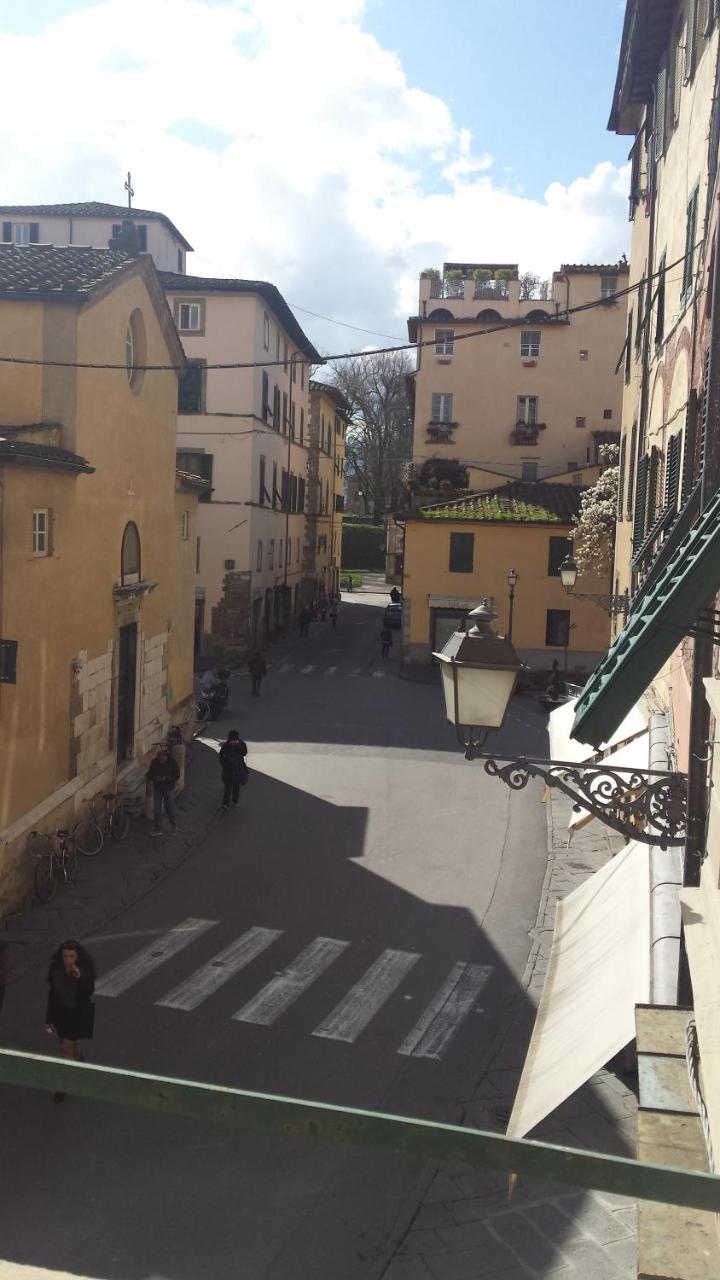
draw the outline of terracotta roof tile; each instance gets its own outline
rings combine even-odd
[[[36,466],[41,468],[67,470],[78,472],[92,473],[95,469],[81,456],[64,449],[44,444],[35,444],[24,441],[13,441],[2,438],[3,428],[0,428],[0,465],[7,463],[18,465]]]
[[[449,520],[503,523],[549,523],[570,525],[579,512],[582,487],[572,484],[553,484],[540,481],[534,482],[515,481],[485,492],[471,495],[465,498],[420,508],[420,517],[425,520]]]
[[[33,244],[20,247],[11,243],[0,243],[0,298],[54,297],[87,298],[94,290],[136,262],[136,258],[118,251],[77,246],[53,246]]]

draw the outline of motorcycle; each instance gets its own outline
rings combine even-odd
[[[197,699],[195,711],[197,721],[201,723],[216,719],[226,707],[229,699],[229,690],[228,679],[231,673],[223,669],[218,669],[215,674],[216,678],[213,684],[201,688]]]

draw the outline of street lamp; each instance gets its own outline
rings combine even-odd
[[[514,604],[514,593],[518,580],[519,576],[515,570],[511,569],[508,574],[507,579],[509,590],[509,611],[508,634],[508,639],[512,641],[513,618]]]
[[[611,617],[620,614],[626,619],[630,607],[629,594],[627,590],[621,594],[594,594],[574,592],[574,588],[578,577],[578,566],[570,553],[560,565],[560,576],[562,584],[568,594],[573,594],[576,599],[589,601],[606,610]]]
[[[541,777],[547,786],[559,789],[571,798],[576,809],[582,808],[631,839],[663,847],[683,845],[685,837],[687,777],[682,773],[613,766],[611,758],[597,765],[517,756],[509,759],[484,750],[488,735],[503,726],[522,664],[509,638],[496,635],[490,626],[496,615],[486,600],[469,614],[470,631],[453,633],[441,651],[433,654],[440,664],[447,720],[454,726],[467,760],[483,759],[486,773],[502,780],[511,790],[523,790],[531,778]]]

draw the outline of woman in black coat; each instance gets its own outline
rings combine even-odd
[[[247,744],[241,739],[237,730],[231,730],[226,741],[222,745],[219,752],[219,759],[224,787],[222,806],[225,811],[229,808],[231,800],[234,807],[238,805],[240,787],[247,781],[248,770],[245,761],[247,753]]]
[[[93,1038],[95,1008],[93,1000],[96,973],[94,963],[86,950],[74,940],[66,940],[52,955],[47,977],[49,987],[46,1017],[46,1030],[50,1033],[55,1032],[59,1038],[63,1057],[73,1060],[83,1060],[78,1048],[78,1041]],[[54,1096],[54,1101],[62,1101],[65,1095],[57,1092]]]

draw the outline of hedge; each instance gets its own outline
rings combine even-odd
[[[342,556],[342,569],[351,569],[385,570],[385,525],[369,524],[348,524],[343,521]]]

